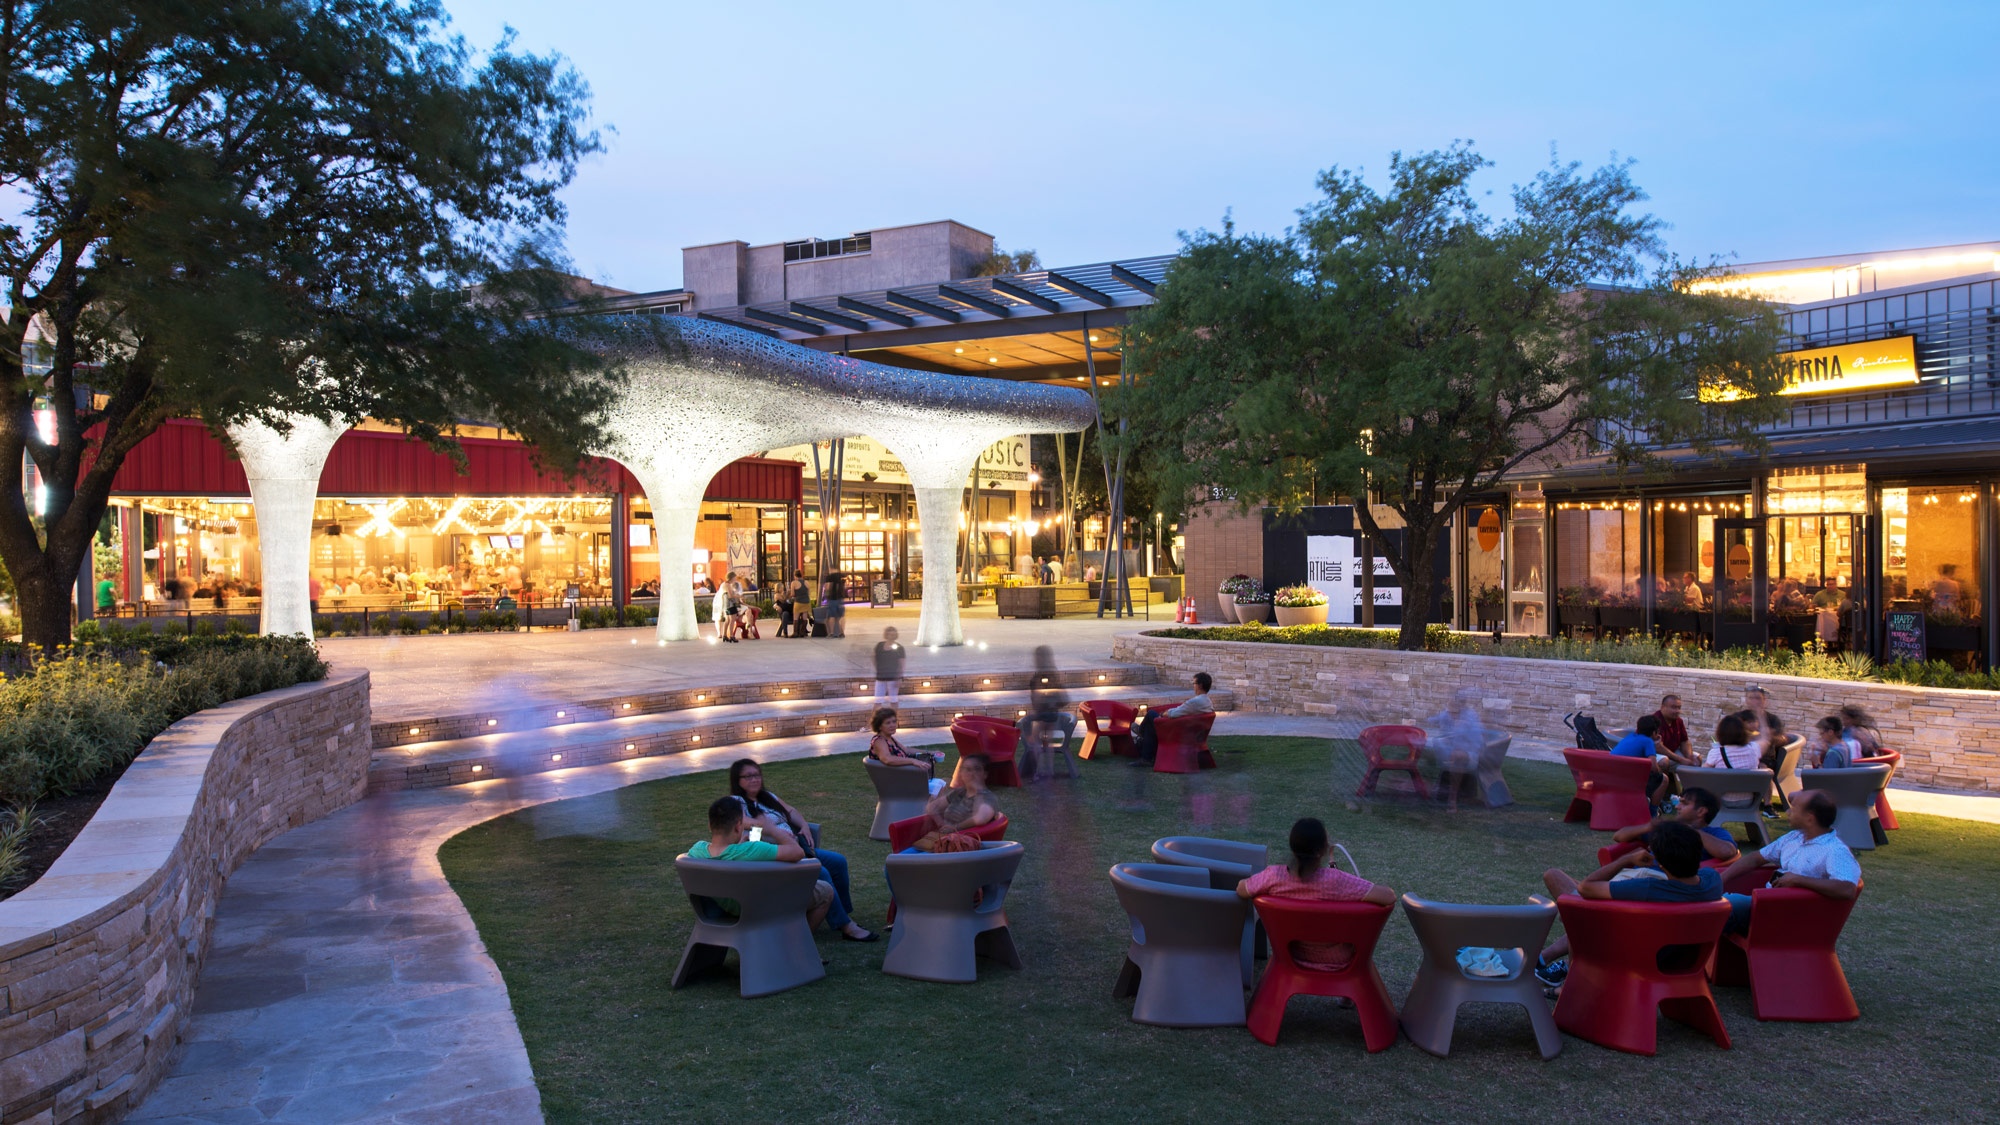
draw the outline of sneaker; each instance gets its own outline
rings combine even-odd
[[[1539,960],[1534,970],[1534,975],[1539,982],[1550,987],[1559,987],[1565,980],[1568,974],[1567,958],[1559,958],[1552,962],[1544,962]]]

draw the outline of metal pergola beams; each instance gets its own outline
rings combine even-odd
[[[696,314],[698,319],[707,320],[759,333],[770,337],[777,338],[777,333],[769,328],[754,324],[747,324],[740,321],[720,316],[707,312],[700,312]]]
[[[753,308],[744,308],[741,315],[747,318],[788,330],[816,336],[822,335],[827,331],[826,327],[820,324],[781,314]]]
[[[1046,275],[1046,284],[1078,298],[1106,308],[1111,307],[1114,303],[1112,298],[1099,290],[1053,271],[1048,271]],[[1056,307],[1049,311],[1057,311]]]
[[[791,312],[801,317],[821,321],[857,332],[868,331],[867,321],[839,314],[797,301],[793,301],[788,304]]]
[[[940,296],[964,305],[971,309],[985,313],[999,319],[1005,319],[1009,314],[1007,307],[960,289],[950,286],[941,284],[935,287]]]
[[[876,320],[906,328],[914,327],[916,323],[914,317],[886,310],[846,297],[838,297],[836,301],[837,306],[845,311]]]
[[[956,324],[961,321],[962,315],[959,311],[940,306],[898,291],[888,291],[885,296],[885,301],[918,314]]]
[[[990,283],[993,291],[1049,313],[1058,313],[1062,311],[1061,305],[1054,300],[1003,279],[996,278]]]
[[[1116,263],[1111,263],[1110,272],[1114,279],[1124,285],[1144,294],[1148,297],[1156,296],[1156,284],[1133,271]]]

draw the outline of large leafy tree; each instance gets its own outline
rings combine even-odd
[[[0,186],[12,202],[0,216],[0,277],[7,307],[0,353],[0,558],[17,583],[26,639],[48,647],[68,638],[67,599],[124,457],[169,416],[201,417],[218,429],[251,417],[379,418],[449,451],[460,418],[500,424],[527,437],[552,464],[572,464],[598,437],[616,372],[596,355],[586,332],[538,331],[533,313],[580,295],[557,261],[563,210],[556,194],[599,140],[588,128],[588,89],[562,59],[517,53],[506,42],[483,54],[445,33],[445,16],[432,0],[0,0]],[[23,456],[40,471],[40,512],[23,492]]]
[[[1657,444],[1684,442],[1705,450],[1756,440],[1754,426],[1772,415],[1780,377],[1774,353],[1780,327],[1775,311],[1759,303],[1689,287],[1715,268],[1682,264],[1663,251],[1660,221],[1632,209],[1645,198],[1622,163],[1588,171],[1557,163],[1512,192],[1511,215],[1482,213],[1469,182],[1486,162],[1462,143],[1444,151],[1392,157],[1386,190],[1376,190],[1357,172],[1333,168],[1318,178],[1322,196],[1282,238],[1239,234],[1232,225],[1189,237],[1151,307],[1137,312],[1126,331],[1127,361],[1146,374],[1125,394],[1135,431],[1177,435],[1148,458],[1152,469],[1173,491],[1295,510],[1319,493],[1369,497],[1397,512],[1407,531],[1392,549],[1369,505],[1357,505],[1357,516],[1404,585],[1401,647],[1420,648],[1434,589],[1436,546],[1463,505],[1523,467],[1592,454],[1624,468],[1644,468]]]

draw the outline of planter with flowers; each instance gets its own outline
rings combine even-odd
[[[1296,585],[1280,589],[1272,598],[1277,624],[1281,626],[1312,625],[1323,625],[1327,623],[1327,598],[1323,593],[1307,585]]]
[[[1226,624],[1240,621],[1235,610],[1236,594],[1257,590],[1259,584],[1247,574],[1238,573],[1223,581],[1218,588],[1219,615]]]
[[[1235,594],[1234,608],[1239,622],[1243,624],[1270,622],[1272,611],[1272,595],[1268,592],[1255,588]]]

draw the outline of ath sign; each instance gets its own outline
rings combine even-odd
[[[1785,353],[1779,357],[1783,381],[1780,395],[1816,394],[1909,385],[1919,382],[1913,335]],[[1701,402],[1730,401],[1742,396],[1733,387],[1704,388],[1700,393]]]
[[[1328,623],[1341,625],[1359,622],[1363,593],[1356,537],[1347,535],[1307,535],[1306,568],[1307,584],[1327,597]],[[1377,555],[1374,560],[1375,581],[1374,600],[1378,610],[1402,605],[1402,590],[1392,568],[1385,557]],[[1378,614],[1378,624],[1392,624],[1396,621],[1386,621]]]

